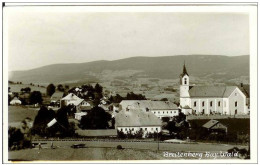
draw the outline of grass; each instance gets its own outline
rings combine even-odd
[[[38,111],[36,110],[40,108],[29,108],[25,106],[8,106],[8,121],[9,125],[11,125],[15,123],[20,122],[26,118],[27,117],[31,118],[33,121],[34,119],[38,112]]]
[[[212,144],[178,144],[164,143],[160,143],[160,149],[157,153],[157,143],[143,142],[135,142],[131,143],[127,142],[90,142],[84,141],[80,142],[64,141],[54,141],[53,144],[58,149],[50,149],[51,144],[48,142],[42,146],[43,149],[39,151],[37,147],[33,149],[28,149],[16,151],[9,151],[9,155],[8,158],[14,160],[152,160],[175,159],[180,159],[171,157],[168,158],[163,156],[164,151],[175,152],[196,152],[198,153],[227,151],[229,149],[234,147],[232,145]],[[70,146],[78,143],[85,143],[87,148],[72,149]],[[118,151],[116,148],[117,145],[121,145],[124,149]],[[245,146],[236,146],[239,148],[245,148]],[[186,158],[189,159],[199,159],[197,158]]]
[[[11,89],[10,88],[11,92],[19,92],[21,91],[21,87],[22,88],[30,87],[31,89],[31,91],[40,91],[42,93],[46,93],[46,88],[44,87],[38,87],[37,85],[33,86],[29,84],[11,84],[9,83],[8,85]]]

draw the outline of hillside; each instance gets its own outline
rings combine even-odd
[[[114,77],[112,78],[124,79],[130,77],[144,77],[149,78],[172,79],[177,79],[181,73],[183,64],[185,62],[189,74],[195,77],[206,77],[214,79],[238,79],[242,77],[248,78],[249,74],[249,55],[230,57],[231,56],[209,55],[182,55],[180,56],[148,57],[135,57],[111,61],[99,61],[83,63],[58,64],[50,65],[30,70],[22,71],[15,71],[9,74],[9,80],[14,81],[21,81],[27,83],[49,83],[86,81],[95,82]]]

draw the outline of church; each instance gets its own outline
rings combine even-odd
[[[180,106],[182,110],[186,115],[191,114],[201,114],[201,115],[205,114],[209,115],[210,114],[233,115],[243,115],[248,114],[248,109],[246,105],[246,97],[244,93],[236,86],[190,86],[189,81],[189,76],[186,67],[184,63],[182,75],[181,73],[180,77]]]

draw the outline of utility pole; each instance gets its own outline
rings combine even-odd
[[[157,144],[158,142],[157,149],[157,153],[159,150],[159,130],[157,130]]]

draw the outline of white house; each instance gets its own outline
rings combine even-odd
[[[240,114],[240,115],[244,114],[248,114],[248,110],[246,106],[246,97],[244,93],[236,86],[189,86],[189,75],[187,72],[185,63],[183,67],[183,72],[180,76],[180,107],[190,107],[189,113],[204,114],[222,114],[231,115]],[[184,109],[181,110],[185,111]],[[192,113],[191,111],[192,108]]]
[[[128,110],[123,110],[118,113],[115,117],[115,128],[119,131],[121,131],[126,134],[126,133],[130,133],[134,134],[141,130],[143,133],[145,135],[149,133],[154,133],[161,132],[162,128],[161,130],[162,123],[161,120],[157,117],[150,111],[144,111],[140,109],[126,109]]]
[[[21,105],[22,102],[16,97],[14,97],[10,102],[11,105]]]
[[[76,111],[79,112],[81,112],[81,108],[85,106],[89,105],[85,100],[80,98],[74,94],[72,93],[69,94],[60,100],[60,105],[61,107],[70,105],[74,105],[76,107]]]
[[[142,100],[122,100],[120,103],[120,108],[121,110],[134,109],[140,109],[151,112],[159,118],[162,119],[163,117],[167,117],[172,118],[179,115],[179,110],[177,105],[171,102],[167,101],[160,101]]]

